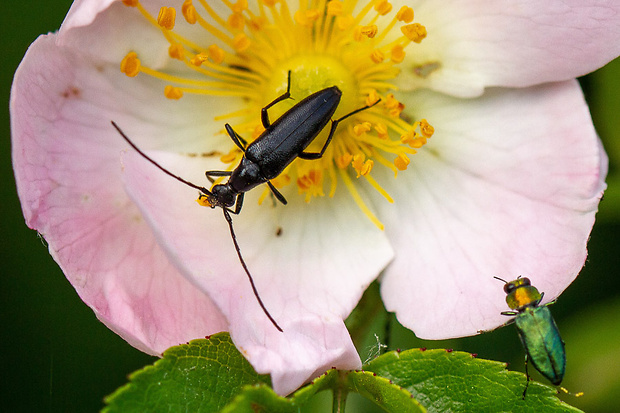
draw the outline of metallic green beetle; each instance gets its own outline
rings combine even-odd
[[[507,295],[506,302],[512,310],[500,313],[509,316],[515,316],[508,324],[515,322],[519,336],[526,352],[526,373],[527,379],[523,397],[525,398],[530,379],[527,369],[527,364],[530,360],[535,368],[554,385],[559,385],[562,381],[565,371],[566,362],[565,347],[550,311],[547,306],[552,303],[539,306],[544,294],[539,292],[535,287],[531,286],[530,280],[525,277],[509,282],[497,277],[493,277],[505,283],[504,290]]]

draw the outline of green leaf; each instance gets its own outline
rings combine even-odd
[[[162,359],[149,366],[130,375],[130,382],[105,399],[108,405],[103,411],[108,413],[119,412],[217,412],[225,406],[248,385],[271,384],[268,376],[258,375],[232,343],[227,333],[219,333],[207,339],[195,340],[186,345],[176,346],[165,351]]]
[[[521,399],[526,381],[524,374],[506,370],[504,363],[479,359],[468,353],[442,350],[414,350],[387,353],[373,360],[365,366],[365,371],[371,371],[388,379],[407,390],[430,412],[578,412],[581,411],[564,403],[556,397],[557,392],[555,388],[531,381],[525,400]]]

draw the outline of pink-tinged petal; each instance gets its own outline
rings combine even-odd
[[[156,92],[136,86],[140,96],[126,95],[127,88],[118,72],[96,62],[82,59],[80,55],[56,46],[55,35],[41,36],[30,48],[15,76],[11,98],[13,160],[18,191],[27,225],[41,233],[49,244],[50,251],[80,296],[95,312],[103,322],[135,346],[150,353],[158,353],[170,346],[222,330],[226,326],[224,318],[207,296],[193,286],[169,263],[137,209],[125,193],[120,178],[120,152],[126,145],[110,124],[111,118],[134,125],[141,119],[146,131],[161,126],[162,105],[150,104],[148,114],[141,99],[153,101]],[[162,146],[165,136],[154,134],[150,143],[154,146]]]
[[[337,195],[335,199],[319,199],[305,205],[294,191],[284,192],[290,202],[287,206],[277,205],[268,197],[260,208],[256,203],[262,189],[255,189],[246,195],[243,209],[239,215],[233,215],[235,232],[243,255],[253,276],[262,300],[284,332],[277,331],[260,308],[235,252],[228,227],[221,210],[201,207],[196,203],[197,192],[161,172],[135,153],[128,153],[124,158],[124,177],[128,191],[151,223],[161,243],[182,271],[208,293],[228,319],[233,340],[259,373],[271,373],[274,389],[280,394],[287,394],[322,372],[332,367],[347,369],[359,368],[361,363],[342,320],[350,313],[368,285],[392,259],[393,252],[382,232],[376,229],[348,198],[348,194]],[[156,151],[153,156],[168,169],[197,185],[205,181],[204,170],[218,169],[217,163],[207,158],[190,158]]]
[[[408,48],[407,61],[399,80],[399,86],[404,89],[429,88],[456,96],[478,96],[489,86],[522,87],[553,81],[567,80],[593,71],[620,55],[620,3],[603,0],[584,1],[580,0],[561,1],[555,0],[540,2],[529,0],[471,1],[454,0],[441,2],[425,1],[414,7],[416,21],[426,26],[429,35],[420,44]]]
[[[409,170],[399,176],[393,191],[395,205],[381,205],[381,215],[386,225],[386,232],[396,251],[395,259],[385,272],[382,284],[382,294],[387,309],[396,312],[398,320],[422,338],[437,339],[476,334],[480,330],[492,329],[508,320],[499,313],[507,310],[502,283],[492,277],[496,276],[509,280],[525,275],[545,294],[544,303],[556,298],[577,276],[586,259],[586,245],[605,183],[607,159],[596,134],[577,82],[568,81],[534,88],[515,90],[492,90],[476,100],[463,101],[432,93],[417,93],[405,103],[430,120],[436,131],[429,144],[413,157]]]

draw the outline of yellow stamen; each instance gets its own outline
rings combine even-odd
[[[174,28],[176,15],[176,10],[172,7],[161,7],[157,20],[158,25],[161,27],[168,30],[172,30]]]
[[[407,155],[403,153],[400,153],[394,161],[394,165],[401,171],[406,170],[410,162],[409,156],[408,158]]]
[[[417,23],[413,23],[402,27],[401,28],[402,33],[410,40],[416,43],[420,43],[427,35],[426,27]]]
[[[131,52],[125,56],[121,62],[120,67],[121,72],[125,74],[130,77],[136,77],[140,71],[141,65],[140,61],[137,56],[137,53]]]
[[[193,5],[192,0],[185,0],[182,6],[182,13],[186,21],[190,24],[195,24],[197,20],[195,7]]]
[[[139,3],[139,1],[137,0],[122,0],[123,3],[127,6],[132,7],[136,7]]]
[[[341,16],[343,12],[344,6],[342,2],[337,0],[332,0],[327,3],[327,15],[330,16]]]
[[[171,85],[167,85],[164,91],[164,95],[169,99],[177,100],[181,98],[183,95],[183,93],[181,89],[177,87],[175,87]]]
[[[386,0],[380,0],[378,1],[377,1],[374,7],[375,11],[376,11],[382,16],[388,14],[392,9],[392,4],[391,4]]]
[[[400,21],[407,23],[411,23],[412,20],[413,22],[414,14],[414,10],[411,8],[407,6],[402,6],[400,10],[398,12],[396,16],[396,18]]]

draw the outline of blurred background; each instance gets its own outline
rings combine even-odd
[[[71,0],[28,0],[10,2],[0,15],[0,34],[2,53],[0,92],[4,108],[1,112],[0,167],[1,184],[0,259],[4,269],[0,278],[0,352],[1,374],[0,397],[3,412],[94,412],[103,407],[103,398],[125,383],[129,373],[156,360],[134,349],[100,323],[89,308],[83,304],[47,251],[47,247],[37,234],[25,226],[16,192],[10,157],[10,135],[8,103],[12,77],[28,46],[40,34],[57,30],[71,4]],[[617,412],[617,396],[620,392],[620,174],[620,59],[581,79],[594,121],[610,157],[609,187],[601,204],[597,222],[591,236],[588,261],[580,276],[551,308],[566,344],[568,363],[564,386],[572,392],[585,391],[584,397],[561,396],[569,403],[589,412]],[[524,353],[513,325],[481,336],[447,341],[421,341],[403,328],[395,325],[392,346],[405,349],[414,347],[449,348],[476,353],[481,357],[510,363],[509,369],[523,371]],[[348,411],[377,411],[371,406],[360,407],[359,400],[351,400]],[[535,371],[532,377],[545,382]]]

